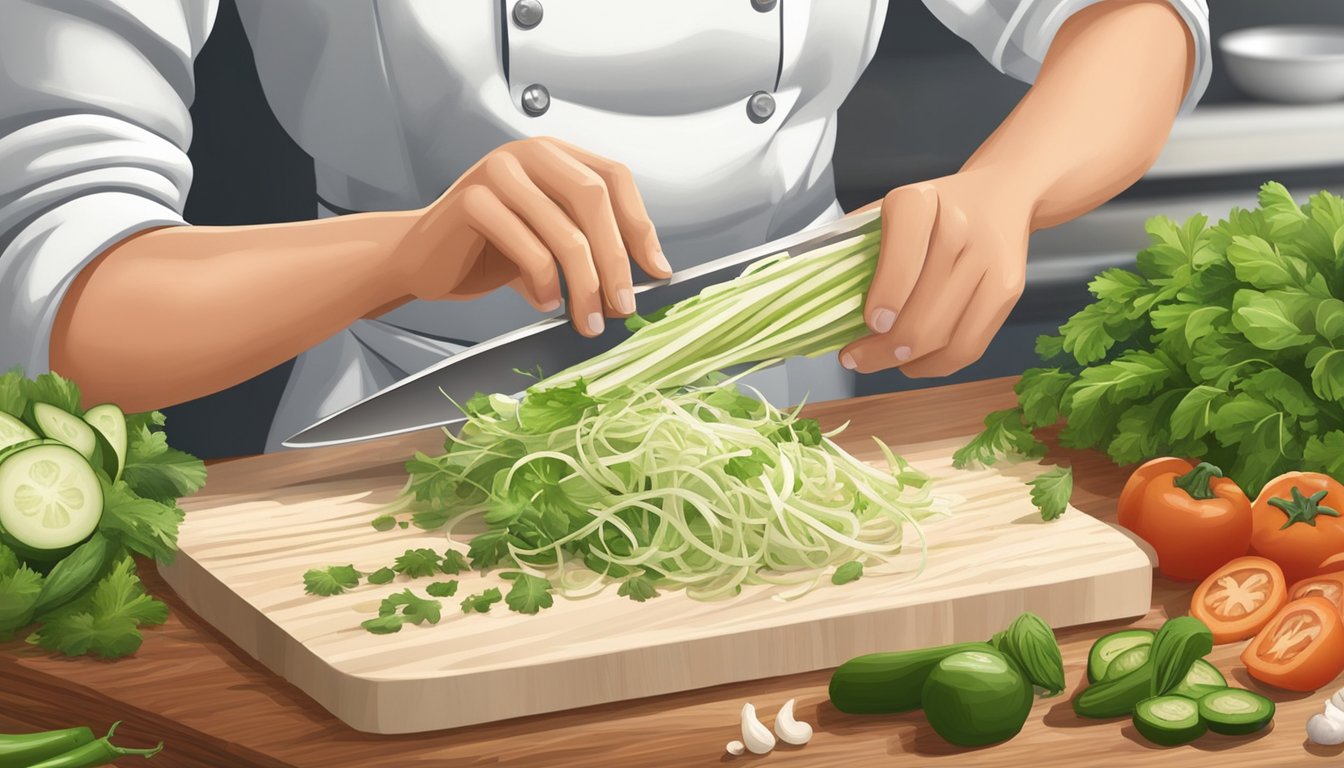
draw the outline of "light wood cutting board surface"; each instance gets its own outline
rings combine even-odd
[[[376,733],[421,732],[827,668],[861,653],[986,638],[1024,610],[1036,611],[1057,628],[1145,614],[1151,605],[1151,560],[1123,532],[1073,509],[1051,524],[1041,521],[1022,482],[1042,469],[1031,462],[975,471],[952,470],[949,456],[964,438],[902,445],[896,434],[878,435],[935,479],[934,495],[949,515],[923,523],[928,559],[920,573],[920,538],[910,529],[899,564],[909,575],[870,577],[839,587],[828,584],[797,600],[779,601],[772,589],[754,588],[731,600],[704,604],[670,592],[640,605],[616,596],[614,588],[586,601],[557,600],[555,607],[531,617],[498,606],[488,615],[463,615],[456,606],[461,596],[502,583],[496,578],[460,575],[459,597],[444,599],[444,621],[433,627],[408,626],[395,635],[375,636],[358,627],[388,593],[429,583],[429,579],[362,586],[344,595],[322,598],[304,595],[301,576],[307,568],[348,563],[368,573],[412,546],[446,547],[444,534],[413,529],[376,533],[368,522],[405,482],[403,463],[413,449],[435,450],[439,441],[431,434],[323,453],[321,462],[263,456],[213,468],[208,489],[187,501],[178,560],[162,573],[184,601],[242,648],[356,729]],[[881,462],[869,435],[852,426],[839,442],[865,460]]]

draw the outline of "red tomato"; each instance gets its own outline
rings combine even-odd
[[[1204,623],[1213,633],[1215,643],[1227,643],[1252,637],[1272,619],[1288,600],[1284,577],[1280,568],[1273,562],[1263,558],[1247,556],[1232,560],[1207,578],[1196,590],[1193,597],[1190,614]]]
[[[1152,477],[1143,488],[1132,530],[1154,547],[1157,553],[1159,570],[1171,578],[1190,581],[1202,580],[1231,560],[1246,554],[1252,531],[1251,506],[1246,496],[1234,482],[1222,476],[1221,470],[1210,464],[1202,463],[1184,474],[1166,470]]]
[[[1344,551],[1344,519],[1340,515],[1344,507],[1344,485],[1327,475],[1311,472],[1288,472],[1274,479],[1263,488],[1253,505],[1253,531],[1251,541],[1251,553],[1271,559],[1280,565],[1289,581],[1294,582],[1318,572],[1326,560]]]
[[[1153,459],[1139,466],[1130,476],[1120,494],[1117,506],[1117,514],[1119,524],[1147,540],[1138,526],[1141,518],[1142,497],[1149,483],[1157,476],[1168,473],[1183,475],[1195,468],[1191,462],[1179,458],[1165,457]]]
[[[1241,658],[1251,676],[1264,683],[1291,691],[1304,692],[1316,691],[1330,683],[1344,670],[1344,625],[1336,608],[1324,598],[1312,596],[1289,602],[1243,651]]]

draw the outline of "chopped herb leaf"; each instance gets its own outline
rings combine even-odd
[[[838,566],[831,578],[832,583],[836,585],[841,585],[858,580],[863,575],[863,566],[861,562],[857,561],[849,561]]]
[[[343,566],[330,566],[326,568],[309,570],[303,575],[306,593],[321,596],[331,596],[339,594],[358,585],[360,574],[351,564]]]

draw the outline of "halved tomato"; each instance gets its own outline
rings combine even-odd
[[[1295,692],[1312,692],[1326,686],[1344,671],[1344,623],[1334,605],[1322,597],[1312,596],[1288,602],[1243,651],[1241,658],[1251,676],[1263,683]]]
[[[1286,583],[1282,570],[1276,563],[1265,558],[1246,556],[1232,560],[1205,579],[1195,591],[1190,613],[1210,628],[1216,644],[1227,643],[1251,637],[1263,628],[1288,601]]]
[[[1314,595],[1324,598],[1332,603],[1344,619],[1344,571],[1335,573],[1327,573],[1301,580],[1293,585],[1289,592],[1290,599],[1294,600]]]

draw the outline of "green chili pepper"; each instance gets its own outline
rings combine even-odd
[[[95,734],[87,727],[65,729],[26,734],[8,734],[0,735],[0,768],[29,768],[36,763],[65,753],[94,741]]]
[[[110,741],[121,722],[112,725],[107,734],[102,738],[82,745],[71,750],[29,766],[29,768],[94,768],[107,765],[123,757],[132,756],[142,756],[149,758],[159,753],[163,748],[162,741],[153,749],[131,749],[115,746]]]

